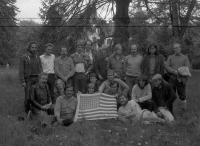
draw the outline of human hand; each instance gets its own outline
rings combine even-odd
[[[177,75],[178,75],[178,71],[176,70],[174,70],[174,74]]]
[[[63,81],[66,82],[68,81],[68,77],[64,77]]]
[[[161,112],[157,112],[156,114],[159,118],[163,118],[163,114],[162,116]]]
[[[64,124],[62,122],[63,120],[57,117],[57,122],[60,124]]]
[[[135,99],[135,103],[136,101],[137,103],[141,101],[139,99]]]
[[[98,75],[99,79],[102,80],[103,80],[103,77],[100,75]]]
[[[26,82],[22,83],[22,87],[25,88],[26,87],[26,83],[24,83]]]
[[[46,105],[40,107],[42,108],[40,109],[44,110],[48,110],[50,108]]]

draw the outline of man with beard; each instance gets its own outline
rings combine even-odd
[[[73,87],[69,84],[68,84],[65,89],[65,95],[60,96],[57,98],[55,107],[54,112],[56,118],[58,123],[66,126],[71,125],[69,124],[73,123],[74,118],[77,104],[77,100],[74,96],[73,98]]]
[[[130,100],[131,94],[131,90],[135,84],[136,83],[136,79],[141,73],[141,69],[140,69],[142,62],[143,57],[142,56],[138,54],[138,46],[136,44],[132,44],[134,45],[131,45],[130,49],[131,53],[130,55],[126,56],[125,60],[126,72],[126,83],[129,87],[130,90],[129,91],[128,96]]]
[[[42,72],[42,68],[40,58],[37,54],[36,56],[37,44],[38,43],[31,41],[28,45],[27,52],[28,50],[27,54],[23,55],[20,57],[19,66],[19,76],[22,86],[23,88],[24,86],[25,94],[25,98],[24,103],[25,111],[27,114],[29,110],[30,112],[30,96],[29,98],[30,92],[29,94],[31,86],[38,81],[38,74]]]
[[[161,75],[159,74],[157,74],[153,76],[152,79],[154,87],[152,91],[152,99],[155,103],[158,108],[158,109],[163,116],[166,121],[170,122],[174,121],[173,112],[173,103],[176,99],[177,98],[175,93],[171,85],[165,81],[163,79]]]
[[[67,56],[68,50],[69,49],[65,46],[62,46],[60,50],[61,57],[60,55],[59,57],[55,59],[55,67],[54,65],[55,72],[58,77],[59,78],[64,82],[66,83],[64,84],[70,84],[74,85],[73,84],[72,76],[73,76],[75,71],[74,68],[74,63],[72,59],[73,58],[71,58]]]
[[[52,121],[53,121],[53,116],[48,116],[47,111],[48,110],[50,109],[52,104],[51,97],[48,85],[45,83],[47,83],[48,75],[47,73],[40,73],[39,76],[39,82],[32,86],[31,89],[30,93],[31,99],[32,111],[33,115],[34,115],[41,121],[41,125],[44,126],[50,126]]]

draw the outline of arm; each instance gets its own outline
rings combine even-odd
[[[163,77],[164,73],[164,59],[163,55],[160,54],[160,59],[161,63],[160,66],[161,64],[160,69],[160,73]]]
[[[136,92],[137,85],[134,85],[132,89],[131,98],[133,100],[136,102],[137,101],[137,97]]]
[[[129,87],[126,83],[119,79],[115,79],[121,86],[123,89],[123,91],[122,91],[125,96],[127,96],[128,90],[129,92]]]
[[[99,65],[98,61],[100,60],[96,60],[94,65],[95,73],[98,75],[96,76],[100,75],[99,70]]]
[[[88,67],[86,72],[87,74],[91,72],[93,68],[93,64],[91,59],[88,57],[87,64],[88,62]]]
[[[170,55],[167,60],[165,66],[165,67],[168,72],[176,75],[176,71],[177,72],[175,69],[171,68],[171,55]]]
[[[151,85],[149,83],[147,86],[147,95],[144,96],[139,98],[139,102],[143,102],[147,100],[152,98],[152,96]]]
[[[72,59],[70,58],[71,69],[70,73],[66,76],[68,79],[74,75],[75,71],[74,63]]]
[[[106,81],[104,81],[99,88],[99,92],[98,90],[99,93],[103,93],[105,89],[106,85]]]
[[[36,89],[33,87],[31,87],[30,94],[31,98],[31,102],[33,105],[35,107],[40,110],[42,109],[42,105],[41,105],[35,100],[36,94]]]
[[[110,70],[111,68],[111,61],[110,57],[108,57],[107,66],[107,70]]]
[[[186,56],[185,62],[185,66],[187,66],[190,70],[190,63],[188,57]]]
[[[57,120],[61,118],[60,117],[61,103],[59,96],[56,100],[56,103],[54,109],[54,114]]]
[[[125,124],[126,123],[130,123],[130,120],[125,118],[121,112],[121,110],[119,108],[118,115],[117,119],[121,122]]]
[[[38,60],[39,65],[38,63],[39,69],[39,73],[43,72],[43,70],[41,60],[39,56],[38,57],[37,56]]]
[[[19,75],[20,81],[21,83],[25,83],[24,74],[24,61],[23,57],[20,57],[19,64]]]
[[[169,95],[170,97],[166,103],[165,106],[168,107],[173,104],[173,103],[177,98],[176,94],[171,85],[169,83],[168,85],[167,89],[168,88],[167,92],[169,92]]]
[[[47,98],[47,103],[53,104],[52,103],[52,99],[48,85],[46,85],[47,92],[47,96],[48,100]]]
[[[63,75],[62,74],[59,70],[59,64],[58,59],[55,59],[54,64],[54,69],[57,76],[63,80],[65,80]]]

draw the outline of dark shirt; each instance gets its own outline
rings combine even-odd
[[[44,88],[40,87],[39,83],[36,84],[31,87],[30,95],[31,97],[31,102],[34,107],[40,110],[42,108],[40,107],[51,102],[51,97],[49,89],[47,85],[46,84]]]
[[[101,75],[103,77],[103,81],[107,80],[107,60],[104,59],[104,58],[100,58],[96,60],[94,66],[95,64],[95,72],[97,75]]]
[[[159,89],[156,87],[155,86],[152,90],[152,100],[156,103],[157,107],[165,107],[165,106],[169,108],[173,103],[176,99],[177,98],[176,94],[173,89],[171,85],[165,81],[164,80],[161,84],[162,87]]]
[[[31,63],[31,67],[32,71],[31,69],[31,75],[37,75],[39,73],[38,68],[38,63],[37,59],[35,55],[29,55]]]

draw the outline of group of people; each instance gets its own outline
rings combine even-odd
[[[117,100],[118,119],[123,122],[132,122],[136,120],[163,122],[166,121],[170,122],[174,121],[173,112],[173,103],[177,98],[176,91],[182,102],[182,109],[186,111],[186,82],[189,75],[180,73],[179,68],[183,67],[190,68],[189,58],[181,53],[181,44],[176,42],[173,44],[174,54],[169,56],[166,62],[165,61],[163,55],[159,54],[159,50],[157,45],[152,42],[147,49],[147,54],[143,56],[138,53],[138,45],[133,43],[130,47],[130,55],[126,56],[122,55],[123,50],[121,44],[117,44],[115,47],[115,51],[112,55],[108,56],[107,52],[104,48],[99,51],[92,49],[92,42],[88,40],[86,42],[78,41],[75,47],[77,51],[69,56],[68,55],[68,47],[63,45],[60,49],[60,56],[56,58],[52,53],[54,46],[50,43],[45,44],[45,53],[39,57],[37,54],[37,42],[30,42],[27,48],[27,53],[20,57],[19,70],[19,74],[20,80],[25,91],[25,96],[24,105],[26,113],[31,112],[42,121],[52,121],[56,117],[56,122],[67,126],[72,123],[74,118],[77,104],[77,100],[76,97],[78,93],[86,94],[100,93],[104,93],[115,96]],[[163,79],[165,69],[170,75],[168,82]]]

